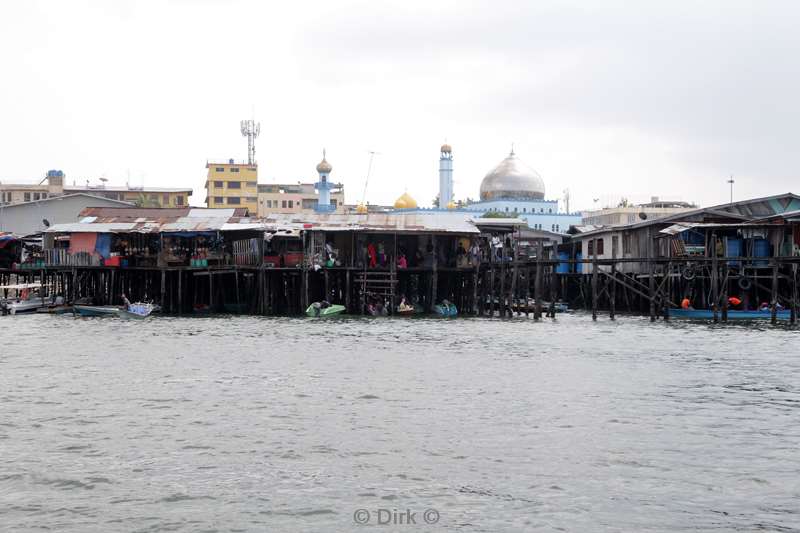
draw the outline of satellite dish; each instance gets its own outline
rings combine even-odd
[[[50,226],[50,222],[46,219],[42,219],[42,222],[44,226],[49,228]]]
[[[638,215],[640,219],[645,220],[646,220],[648,216],[647,215],[645,212],[640,212]]]

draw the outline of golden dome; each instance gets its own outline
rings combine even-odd
[[[363,204],[359,204],[356,208],[356,213],[359,214],[367,214],[368,212],[368,207]]]
[[[323,159],[316,167],[317,172],[320,173],[330,173],[332,170],[332,166],[327,162],[325,158],[323,158]]]
[[[442,145],[440,151],[443,153],[450,153],[452,152],[452,148],[451,147],[449,144],[446,143]]]
[[[330,173],[332,170],[332,166],[327,162],[325,150],[323,150],[323,158],[321,162],[316,166],[317,173]]]
[[[394,206],[397,209],[414,209],[418,207],[417,202],[406,192],[405,192],[395,201]]]
[[[450,210],[455,209],[457,206],[458,205],[454,202],[452,201],[448,203],[446,207]]]

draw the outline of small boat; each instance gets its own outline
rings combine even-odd
[[[85,317],[118,316],[121,308],[117,306],[105,306],[83,305],[74,305],[73,308],[75,314]]]
[[[403,305],[398,306],[397,311],[396,309],[396,314],[402,316],[410,316],[420,314],[424,312],[423,308],[417,304],[412,305],[407,305],[403,306]]]
[[[34,312],[42,308],[46,308],[64,305],[64,298],[61,296],[42,296],[40,292],[42,284],[36,283],[29,284],[21,284],[0,286],[0,289],[13,290],[17,292],[18,296],[14,298],[9,298],[0,300],[0,308],[3,314],[9,314],[14,315],[18,313],[30,312]]]
[[[457,316],[458,312],[456,306],[448,301],[443,299],[442,303],[438,304],[434,306],[434,311],[438,316],[451,317]]]
[[[323,308],[322,302],[314,302],[306,309],[306,315],[310,317],[325,317],[334,316],[342,313],[346,310],[345,306],[333,304],[329,304]]]
[[[127,308],[122,308],[117,311],[120,318],[131,319],[139,319],[139,320],[147,318],[154,312],[160,310],[159,306],[151,303],[144,303],[138,302],[129,305]]]
[[[728,310],[727,315],[727,320],[767,320],[771,319],[771,310]],[[713,319],[713,311],[708,309],[669,309],[669,316],[673,318],[677,318],[707,320]],[[777,313],[777,320],[790,320],[790,310],[779,310]],[[718,317],[721,317],[721,311],[718,311]]]

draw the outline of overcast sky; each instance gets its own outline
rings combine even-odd
[[[453,146],[456,198],[477,198],[481,178],[515,146],[518,155],[544,177],[548,198],[561,198],[569,187],[574,209],[616,202],[622,196],[641,202],[653,196],[710,204],[728,201],[728,176],[734,174],[736,198],[800,191],[797,169],[800,150],[800,2],[756,1],[653,2],[547,1],[338,1],[274,2],[218,0],[123,1],[21,1],[4,2],[0,24],[0,181],[33,181],[52,168],[65,170],[69,184],[105,176],[114,184],[162,186],[193,186],[193,204],[203,203],[206,159],[246,158],[246,140],[240,136],[239,121],[252,115],[262,124],[256,150],[261,182],[312,180],[324,146],[333,167],[332,179],[344,182],[347,202],[361,201],[370,150],[378,151],[366,195],[369,203],[390,203],[406,189],[422,205],[429,205],[438,190],[438,148],[445,140]]]

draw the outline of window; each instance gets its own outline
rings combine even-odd
[[[162,196],[162,199],[163,205],[168,206],[169,204],[170,198],[168,193],[164,193]]]
[[[239,197],[228,197],[226,202],[230,205],[240,205],[241,203],[241,198]]]
[[[286,200],[282,200],[282,204],[281,207],[285,209],[287,206],[287,202]]]
[[[237,167],[231,167],[229,172],[238,173],[240,169]]]
[[[288,202],[288,206],[291,210],[293,207],[293,202],[294,201],[290,200]]]
[[[616,256],[618,254],[619,250],[619,236],[617,235],[613,235],[612,238],[612,256]]]
[[[223,188],[223,181],[214,181],[214,187],[217,188]]]
[[[247,187],[257,187],[257,182],[253,181],[247,181],[246,184]]]
[[[543,213],[544,211],[544,209],[542,208],[540,208],[540,213]]]
[[[593,247],[594,242],[597,242],[597,256],[603,255],[604,251],[603,248],[604,241],[601,237],[597,239],[593,239],[589,240],[588,245],[588,256],[594,256],[594,245]]]
[[[34,193],[33,196],[33,200],[35,201],[40,200],[41,196],[40,197],[40,193]]]
[[[302,208],[307,210],[310,209],[314,209],[316,206],[318,202],[316,199],[302,199]]]
[[[552,208],[549,208],[548,211],[548,213],[552,213]]]
[[[184,205],[184,199],[183,195],[177,195],[175,199],[175,205],[180,206]]]
[[[508,212],[509,210],[508,206],[507,208],[506,206],[505,211]]]
[[[519,210],[518,209],[517,207],[514,207],[514,211],[515,213]]]
[[[223,197],[217,196],[215,196],[214,199],[214,203],[217,204],[222,204],[224,200]]]
[[[224,172],[224,167],[216,167],[215,170],[217,172]]]
[[[527,208],[523,208],[523,211],[524,213],[527,212]]]
[[[25,193],[24,194],[24,201],[27,202],[31,201],[31,193],[27,192]]]
[[[629,254],[631,253],[632,243],[632,238],[631,234],[623,234],[622,245],[623,243],[623,254]]]
[[[258,200],[257,197],[246,197],[246,201],[248,202],[257,203]]]
[[[231,189],[241,189],[241,182],[237,181],[229,181],[228,184],[228,188]]]

